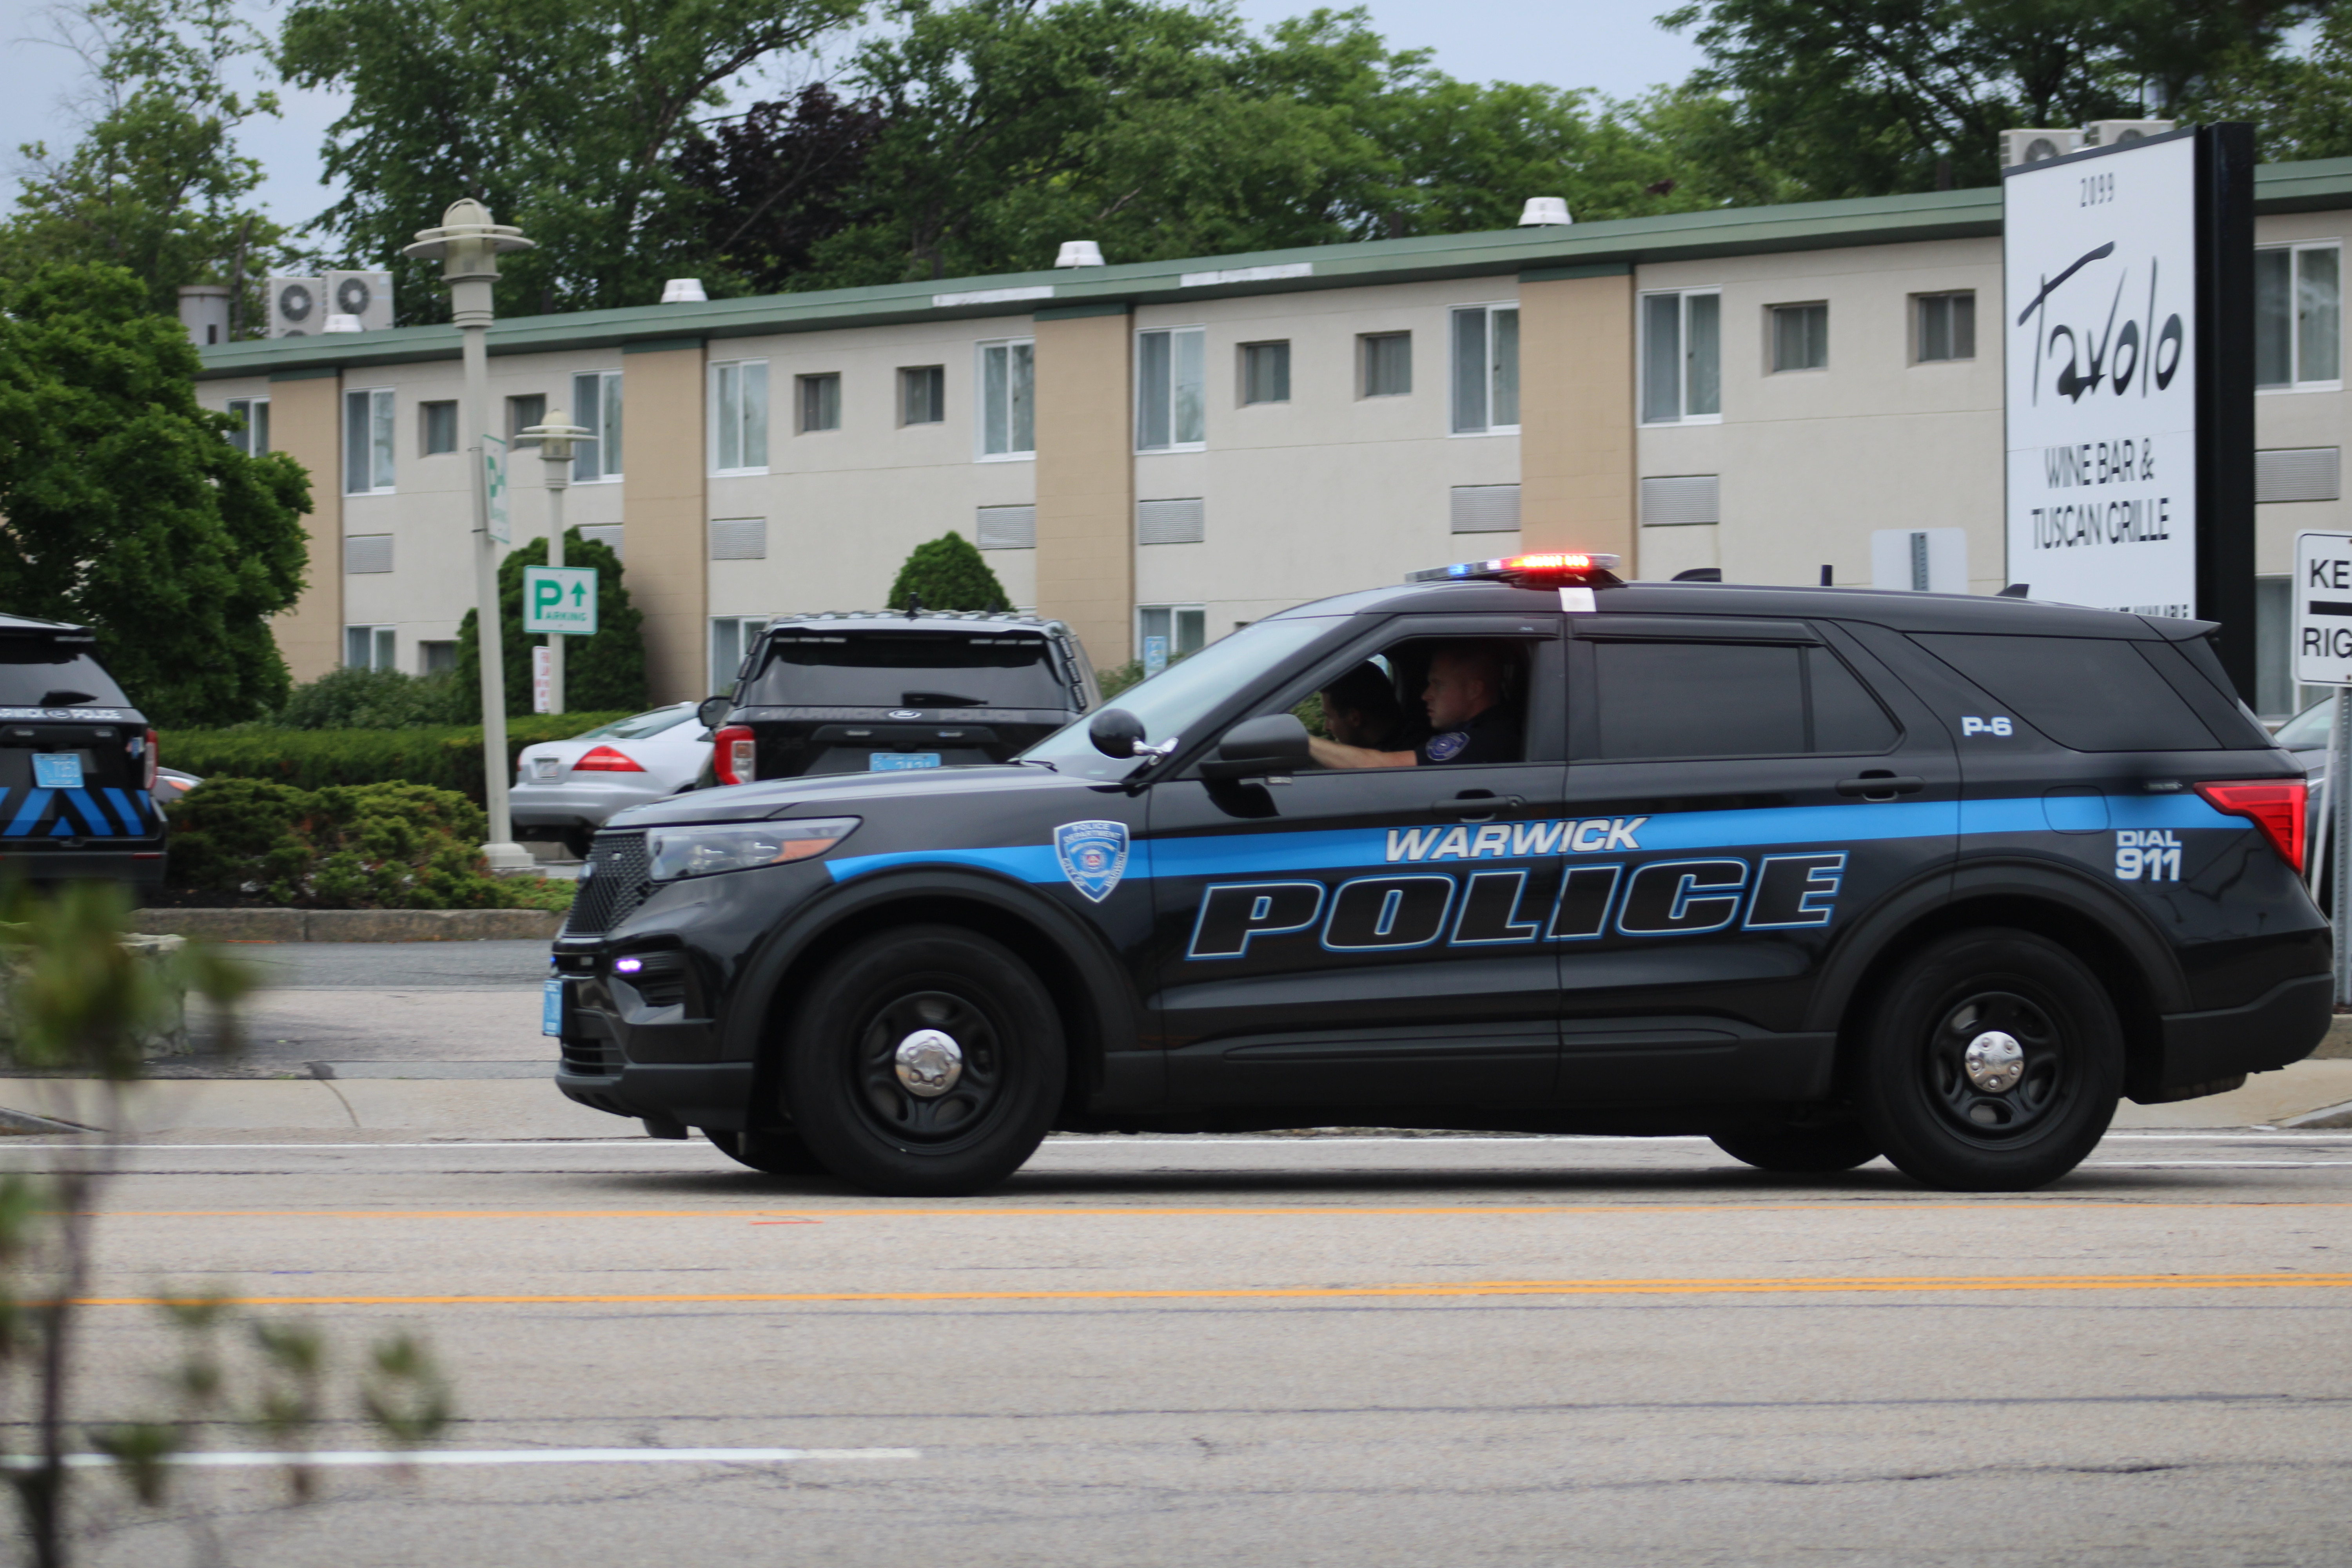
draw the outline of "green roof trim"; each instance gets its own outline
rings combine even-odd
[[[1679,214],[1552,226],[1351,243],[1223,257],[1192,258],[505,319],[489,329],[488,348],[493,356],[576,350],[651,352],[702,340],[984,317],[1067,316],[1085,307],[1113,314],[1142,304],[1478,277],[1610,276],[1654,262],[1998,236],[2001,226],[2001,191],[1989,188]],[[201,348],[204,379],[344,370],[458,357],[460,334],[451,325],[236,342]],[[2256,211],[2263,215],[2352,207],[2352,157],[2260,166],[2256,173]]]
[[[1099,300],[1061,305],[1040,306],[1033,311],[1034,321],[1044,321],[1129,315],[1132,307],[1127,300]]]
[[[1528,282],[1630,276],[1633,269],[1632,262],[1600,262],[1582,265],[1523,268],[1518,275],[1518,281]]]
[[[302,380],[333,378],[341,374],[340,365],[329,364],[315,366],[272,371],[268,377],[271,383],[295,382]]]

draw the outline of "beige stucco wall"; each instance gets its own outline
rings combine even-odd
[[[650,699],[656,705],[708,696],[704,380],[704,350],[689,347],[628,354],[623,358],[626,460],[623,487],[625,513],[626,582],[634,606],[644,616]]]
[[[2352,398],[2339,384],[2330,390],[2294,389],[2256,393],[2256,445],[2258,449],[2321,447],[2344,447],[2352,435]],[[2256,571],[2261,575],[2281,575],[2292,573],[2295,533],[2305,530],[2343,531],[2352,513],[2342,499],[2336,500],[2263,505],[2257,508]],[[2256,244],[2265,246],[2319,241],[2344,242],[2348,214],[2322,212],[2257,219]]]
[[[1124,313],[1035,322],[1037,459],[1034,465],[1036,510],[1035,593],[1038,614],[1068,622],[1098,668],[1124,662],[1136,585],[1132,528],[1136,481],[1129,454],[1129,319]]]
[[[1637,572],[1641,569],[1636,529],[1633,278],[1624,276],[1530,280],[1520,283],[1522,368],[1522,547],[1530,550],[1588,550],[1617,553]]]
[[[291,454],[310,474],[312,510],[306,522],[310,542],[307,587],[292,611],[277,618],[274,629],[281,653],[295,681],[314,679],[341,663],[341,600],[340,443],[340,380],[330,375],[261,384],[218,383],[205,387],[206,405],[222,408],[229,397],[267,395],[270,400],[272,448]]]

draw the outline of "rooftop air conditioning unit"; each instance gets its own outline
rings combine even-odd
[[[1102,266],[1106,264],[1097,242],[1089,240],[1073,240],[1062,242],[1054,266],[1057,268]]]
[[[664,304],[675,303],[707,302],[707,294],[699,279],[685,278],[666,279],[660,302]]]
[[[1526,199],[1517,226],[1569,226],[1573,222],[1565,198],[1557,196],[1538,196]]]
[[[388,272],[368,271],[329,271],[324,279],[329,314],[358,318],[357,331],[389,330],[394,324],[393,276]]]
[[[2011,129],[2001,132],[2001,166],[2006,169],[2036,163],[2082,151],[2088,143],[2085,132],[2069,129],[2046,128],[2042,129]]]
[[[312,277],[277,277],[268,279],[268,338],[315,334],[322,331],[328,310],[321,279]]]
[[[2175,130],[2177,122],[2170,121],[2141,121],[2109,120],[2086,122],[2084,129],[2087,145],[2104,147],[2123,145]]]

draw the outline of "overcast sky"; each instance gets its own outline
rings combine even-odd
[[[1670,0],[1370,0],[1374,24],[1394,45],[1435,48],[1438,68],[1471,80],[1532,79],[1626,96],[1684,77],[1698,61],[1687,37],[1658,28],[1652,19]],[[72,144],[76,130],[64,106],[76,84],[80,66],[68,52],[32,41],[47,33],[41,7],[26,0],[0,0],[0,151],[11,201],[23,162],[16,149],[26,142],[47,141],[54,150]],[[268,170],[262,194],[268,210],[285,222],[304,221],[334,198],[320,183],[320,147],[341,106],[330,94],[286,92],[284,119],[249,124],[241,144]],[[1313,7],[1282,0],[1239,0],[1243,16],[1260,26]],[[256,3],[253,15],[268,28],[279,12]],[[790,70],[796,79],[811,74],[805,62]]]

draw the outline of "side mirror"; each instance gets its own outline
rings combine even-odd
[[[1295,773],[1311,765],[1309,736],[1303,723],[1292,713],[1285,712],[1260,716],[1234,726],[1220,742],[1215,756],[1202,763],[1201,773],[1204,779],[1228,781]]]
[[[704,728],[713,730],[719,729],[734,706],[731,696],[719,695],[708,698],[697,709],[697,718]]]
[[[1097,751],[1108,756],[1120,760],[1132,760],[1138,753],[1137,747],[1145,741],[1145,730],[1134,714],[1114,707],[1098,713],[1088,724],[1088,738]]]

